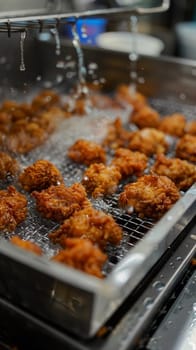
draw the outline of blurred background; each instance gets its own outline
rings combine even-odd
[[[171,5],[168,11],[164,13],[138,17],[138,31],[143,34],[152,36],[161,40],[162,44],[161,46],[160,42],[151,42],[152,38],[145,37],[147,54],[152,54],[164,54],[173,56],[177,56],[196,59],[196,0],[171,0]],[[126,51],[128,46],[130,43],[128,36],[123,33],[126,32],[131,32],[130,23],[128,20],[106,20],[102,18],[96,20],[90,19],[78,21],[78,29],[80,34],[80,38],[83,44],[93,45],[97,45],[117,50]],[[126,6],[131,0],[75,0],[72,5],[79,10],[83,10],[97,8],[106,8],[122,6]],[[156,6],[160,2],[156,0],[151,0],[147,1],[135,1],[136,5],[142,3],[146,6]],[[65,36],[70,37],[70,29],[66,26],[62,34]],[[119,32],[117,36],[113,35],[105,35],[102,33],[115,32]],[[85,24],[86,28],[86,37],[82,31],[82,24]],[[143,40],[141,41],[141,46],[144,52]],[[119,33],[123,35],[121,37]]]

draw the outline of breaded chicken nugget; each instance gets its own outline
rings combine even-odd
[[[190,134],[196,136],[196,120],[188,122],[187,121],[185,129],[185,133]]]
[[[39,160],[34,163],[26,168],[24,170],[20,175],[19,177],[19,181],[24,189],[29,192],[31,192],[35,190],[40,191],[49,187],[52,185],[58,185],[62,183],[63,183],[63,178],[59,170],[50,162],[46,160]]]
[[[133,111],[132,115],[131,116],[130,121],[138,126],[139,129],[146,128],[157,128],[159,124],[160,120],[160,116],[158,112],[154,109],[151,107],[147,105],[143,105],[140,109]]]
[[[176,146],[176,156],[183,159],[193,162],[196,162],[196,136],[186,134],[179,140]]]
[[[155,154],[164,153],[168,150],[168,143],[166,139],[166,135],[162,132],[153,128],[144,128],[131,134],[130,140],[128,148],[132,150],[133,151],[138,151],[144,153],[148,156],[151,156]]]
[[[134,210],[141,217],[147,217],[155,219],[159,219],[164,213],[168,211],[173,204],[179,199],[180,195],[178,190],[174,183],[166,176],[150,175],[146,175],[139,178],[137,182],[126,185],[123,192],[120,194],[119,201],[119,206],[126,208],[130,211],[130,208]]]
[[[82,183],[84,186],[87,192],[93,196],[95,198],[100,196],[112,194],[117,190],[117,186],[121,178],[121,175],[117,167],[113,166],[114,165],[109,166],[105,166],[105,165],[101,163],[95,164],[97,163],[90,165],[90,167],[86,169],[84,173]]]
[[[126,130],[127,129],[123,128],[122,122],[120,118],[116,118],[115,121],[110,124],[109,123],[107,134],[104,140],[103,141],[102,145],[107,148],[114,149],[118,148],[119,147],[126,147],[128,144],[131,132]]]
[[[16,190],[14,186],[10,186],[5,190],[0,190],[0,230],[7,231],[11,232],[15,230],[16,226],[24,220],[25,220],[27,213],[27,202],[26,197]]]
[[[186,122],[185,116],[179,113],[174,113],[174,114],[166,116],[162,119],[161,120],[159,124],[159,130],[160,130],[168,134],[178,137],[180,137],[184,135]]]
[[[81,139],[79,139],[69,148],[68,153],[68,157],[72,160],[77,163],[81,163],[87,165],[89,165],[93,163],[105,163],[106,159],[106,154],[103,148],[98,144],[92,141],[85,140]]]
[[[98,244],[100,247],[104,247],[108,242],[115,245],[119,244],[122,237],[122,230],[120,226],[116,223],[112,216],[103,212],[104,211],[97,210],[91,207],[89,207],[74,213],[69,219],[65,220],[63,224],[55,231],[49,234],[50,239],[55,243],[64,244],[64,238],[69,237],[76,237],[87,238],[94,243]]]
[[[14,175],[18,173],[19,169],[19,165],[16,159],[15,159],[8,154],[4,152],[0,152],[0,179],[5,179],[7,175]]]
[[[36,206],[38,211],[46,218],[58,221],[62,221],[67,218],[75,212],[85,207],[90,205],[90,204],[87,198],[86,192],[83,186],[78,183],[74,183],[71,187],[67,187],[62,184],[58,186],[51,186],[47,189],[40,192],[36,191],[32,192],[32,196],[36,199]]]
[[[134,110],[139,110],[142,106],[146,104],[146,97],[140,93],[138,92],[133,92],[130,85],[127,85],[123,84],[118,86],[116,96],[117,94],[117,98],[123,101],[125,101],[132,106],[133,106]]]
[[[179,190],[185,190],[189,188],[195,181],[196,183],[196,166],[184,160],[183,160],[176,158],[167,158],[163,155],[158,155],[156,161],[154,165],[151,169],[152,172],[157,174],[160,175],[164,175],[169,177],[176,185]]]
[[[13,236],[12,238],[11,236],[10,242],[15,245],[21,248],[31,252],[37,255],[42,255],[42,249],[36,244],[28,240],[24,240],[17,236]]]
[[[115,153],[114,159],[112,160],[111,164],[118,168],[123,178],[124,177],[129,176],[134,174],[135,175],[141,175],[147,166],[147,162],[148,160],[147,156],[143,153],[138,152],[134,152],[128,149],[122,148],[118,148]]]
[[[65,264],[74,268],[82,271],[88,274],[93,275],[99,278],[103,278],[103,274],[101,270],[103,266],[107,259],[107,255],[102,252],[99,248],[94,246],[91,241],[86,239],[76,238],[68,238],[64,240],[65,249],[58,252],[59,253],[52,258],[53,261]]]

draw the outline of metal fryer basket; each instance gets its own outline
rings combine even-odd
[[[124,230],[124,237],[121,245],[108,251],[110,257],[106,269],[107,276],[106,280],[100,280],[71,269],[49,261],[47,257],[35,257],[12,246],[7,242],[1,242],[0,249],[0,266],[1,270],[0,293],[22,307],[58,326],[86,337],[94,335],[98,329],[131,292],[195,215],[196,189],[195,184],[168,213],[155,225],[149,220],[138,219],[135,215],[129,216],[120,212],[116,207],[116,200],[115,196],[107,200],[94,204],[112,213]],[[115,86],[119,82],[126,81],[127,74],[124,67],[129,71],[129,64],[127,56],[110,53],[110,62],[108,62],[108,52],[100,50],[89,50],[89,59],[95,56],[103,71],[109,85]],[[145,68],[143,72],[148,76],[159,66],[160,71],[167,71],[171,78],[171,72],[181,72],[177,79],[180,79],[182,92],[190,78],[190,87],[193,82],[192,72],[195,65],[175,62],[160,59],[142,58],[140,63]],[[36,235],[36,241],[41,242],[49,256],[54,248],[50,246],[50,250],[48,251],[47,233],[53,229],[54,223],[47,222],[42,220],[38,229],[33,231]],[[83,169],[67,162],[67,166],[59,169],[64,172],[64,178],[79,180]],[[115,83],[110,79],[111,71],[107,70],[107,63],[111,64],[112,59],[112,68],[116,72],[114,67],[115,63],[121,68],[118,72],[119,76]],[[184,104],[179,101],[179,105],[174,105],[185,109],[189,106],[190,117],[194,115],[194,108],[191,104],[192,89]],[[43,75],[48,76],[55,73],[50,68],[54,61],[50,59],[41,67]],[[155,98],[152,103],[159,101],[159,106],[164,109],[166,98],[164,94],[164,84],[168,85],[169,79],[161,85],[161,99]],[[47,53],[52,44],[41,43],[40,48],[42,60],[46,57],[52,57]],[[26,239],[33,227],[29,222],[20,232]],[[156,90],[156,86],[159,82],[158,76],[154,75],[150,85],[152,92]],[[61,149],[57,147],[51,147],[50,157],[56,157]],[[37,156],[37,151],[40,156],[40,149],[31,154],[31,163]],[[48,160],[48,150],[45,144],[42,149]],[[104,54],[106,58],[104,62],[101,58]],[[173,86],[171,81],[169,92]],[[65,152],[65,144],[63,144],[63,152]],[[24,164],[29,161],[24,158]],[[144,89],[149,87],[147,82]],[[172,94],[176,94],[175,88]],[[62,142],[58,146],[62,148]],[[115,75],[111,75],[113,80]]]

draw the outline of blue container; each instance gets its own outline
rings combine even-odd
[[[107,20],[103,18],[87,18],[85,19],[81,19],[77,20],[76,25],[77,32],[79,36],[81,44],[93,45],[96,45],[96,39],[98,35],[104,32],[107,24]],[[65,27],[64,34],[70,38],[72,39],[73,38],[71,30],[71,25],[66,23]]]

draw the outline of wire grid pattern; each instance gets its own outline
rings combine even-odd
[[[98,121],[94,117],[93,122],[88,118],[75,118],[68,120],[61,124],[59,129],[48,140],[44,145],[36,149],[27,155],[19,158],[22,169],[31,164],[38,159],[46,159],[52,162],[61,172],[64,178],[66,186],[69,186],[76,182],[80,182],[82,178],[85,167],[86,166],[75,164],[68,159],[66,155],[67,149],[76,139],[81,138],[91,139],[99,141],[100,137],[103,133],[103,126],[100,120],[100,116],[98,116]],[[153,221],[147,218],[141,219],[135,213],[128,214],[118,207],[118,198],[119,194],[123,189],[125,183],[121,183],[118,189],[118,193],[114,195],[98,199],[91,201],[94,207],[112,215],[116,221],[123,229],[123,237],[121,243],[117,246],[107,245],[106,250],[108,256],[108,260],[104,267],[104,273],[107,275],[120,260],[123,259],[129,250],[137,244],[155,224]],[[16,179],[8,178],[6,182],[0,184],[1,188],[5,188],[11,183],[22,192],[26,195],[28,202],[28,215],[25,221],[19,225],[14,232],[2,235],[7,238],[15,234],[19,235],[22,239],[28,239],[39,244],[48,258],[54,255],[61,248],[57,245],[55,245],[48,239],[48,234],[56,229],[59,225],[55,222],[45,219],[36,211],[34,199],[29,195],[23,192]],[[159,110],[165,106],[165,100],[161,101],[156,100],[151,104],[157,104],[156,107]],[[153,160],[150,159],[149,166],[152,164]],[[127,181],[134,181],[130,177]],[[176,107],[175,111],[180,109]],[[113,114],[113,118],[117,117]]]

